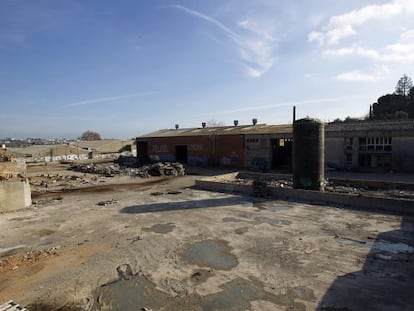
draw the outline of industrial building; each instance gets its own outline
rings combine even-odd
[[[235,121],[236,126],[209,127],[191,128],[181,128],[160,130],[136,138],[138,160],[142,162],[151,161],[177,161],[194,165],[217,165],[249,169],[290,171],[292,166],[292,142],[293,138],[292,125],[268,125],[264,124],[238,125]],[[414,121],[410,120],[403,121],[363,121],[352,123],[330,123],[325,125],[325,162],[326,166],[337,170],[414,172]]]

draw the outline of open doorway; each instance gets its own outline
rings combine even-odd
[[[176,161],[182,163],[187,163],[188,157],[188,152],[187,145],[176,145],[175,149],[176,153]]]
[[[137,144],[137,157],[138,163],[142,164],[147,163],[149,162],[148,151],[148,142],[146,141],[138,141]]]
[[[272,161],[272,169],[275,169],[288,172],[292,171],[292,138],[278,138],[276,139],[271,139]]]

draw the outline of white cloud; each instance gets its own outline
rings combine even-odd
[[[333,57],[356,56],[366,57],[380,64],[389,63],[410,64],[414,63],[414,29],[403,32],[402,35],[401,33],[399,40],[382,48],[377,50],[373,49],[369,49],[357,46],[348,47],[335,49],[328,49],[323,51],[323,55]]]
[[[414,0],[393,0],[387,3],[379,5],[369,5],[357,10],[352,11],[341,15],[331,17],[326,27],[323,27],[321,31],[312,31],[308,36],[308,41],[315,41],[321,44],[327,44],[331,45],[339,43],[343,39],[357,34],[356,27],[373,20],[381,21],[386,20],[404,13],[414,13]]]
[[[358,70],[354,70],[354,71],[347,72],[339,74],[335,77],[337,80],[344,81],[366,81],[364,82],[371,81],[376,81],[378,78],[376,74],[364,73]]]
[[[324,51],[323,50],[323,55],[332,56],[361,56],[370,58],[374,59],[378,59],[380,57],[380,53],[376,50],[372,49],[361,48],[363,47],[352,46],[354,47],[335,49],[328,49]]]
[[[281,102],[272,104],[264,105],[260,105],[254,104],[256,105],[242,107],[228,110],[220,111],[221,114],[240,112],[259,110],[271,109],[277,107],[289,106],[300,105],[319,104],[324,103],[333,103],[337,102],[353,100],[358,99],[364,97],[358,96],[343,96],[341,97],[316,98],[315,99],[303,100],[285,102]]]
[[[256,78],[261,76],[267,72],[273,65],[275,61],[274,49],[275,47],[275,41],[273,37],[273,29],[268,25],[266,25],[249,20],[243,20],[238,22],[238,26],[244,31],[242,35],[234,31],[213,17],[207,15],[180,5],[172,5],[171,8],[178,9],[208,22],[219,28],[238,48],[240,57],[240,61],[245,68],[249,76]]]
[[[158,92],[142,92],[144,93],[139,93],[124,95],[119,96],[105,97],[86,100],[74,102],[61,106],[63,108],[80,106],[87,105],[103,103],[110,102],[114,102],[123,99],[153,95],[157,93]]]

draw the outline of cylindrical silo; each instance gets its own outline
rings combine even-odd
[[[293,127],[293,174],[294,188],[323,191],[325,182],[324,175],[324,124],[318,120],[306,118],[295,121]]]

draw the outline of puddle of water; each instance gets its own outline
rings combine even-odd
[[[230,217],[226,217],[221,220],[224,222],[241,222],[244,221],[237,218],[231,217]]]
[[[239,203],[244,207],[245,207],[249,208],[254,206],[254,203],[249,201],[243,201]]]
[[[275,212],[287,210],[290,208],[286,206],[269,206],[271,207],[267,207],[267,210],[271,212]]]
[[[305,287],[288,288],[285,294],[276,295],[272,293],[265,291],[262,283],[257,279],[245,280],[247,279],[237,278],[220,286],[221,291],[204,296],[196,294],[189,294],[182,297],[178,296],[174,297],[156,288],[156,285],[141,274],[137,274],[127,279],[122,278],[114,282],[102,286],[98,288],[95,295],[94,304],[90,310],[162,310],[176,311],[187,310],[214,310],[218,311],[231,310],[251,310],[251,301],[258,300],[265,300],[273,303],[276,305],[289,306],[289,310],[305,311],[307,307],[302,303],[294,300],[297,299],[308,301],[315,299],[313,290]],[[204,270],[194,270],[197,271],[206,271]],[[295,309],[291,309],[292,305]]]
[[[234,233],[235,232],[237,234],[241,235],[247,232],[248,232],[248,227],[243,227],[239,228],[235,229]]]
[[[336,240],[340,243],[342,244],[363,247],[371,248],[384,251],[391,253],[397,254],[400,253],[413,253],[414,251],[414,247],[404,243],[392,243],[382,240],[373,242],[369,242],[361,241],[345,238],[337,238]]]
[[[175,227],[176,226],[172,223],[168,223],[166,224],[155,224],[149,228],[144,228],[141,230],[148,232],[152,232],[162,234],[166,234],[172,231]]]
[[[236,256],[231,253],[232,249],[228,246],[228,242],[221,240],[203,240],[192,245],[187,248],[183,253],[182,257],[185,262],[190,264],[194,264],[203,267],[208,267],[221,270],[230,270],[239,264]]]
[[[390,243],[383,241],[378,241],[374,242],[372,247],[375,249],[379,249],[385,251],[396,254],[399,253],[412,253],[414,252],[414,248],[404,243]]]
[[[372,242],[368,242],[362,241],[346,238],[336,238],[337,241],[342,244],[346,245],[350,245],[362,247],[370,247],[372,246]]]
[[[256,220],[257,224],[261,224],[266,223],[270,225],[290,225],[292,222],[288,220],[279,219],[275,218],[261,217],[255,217],[255,222]]]
[[[247,208],[253,207],[259,210],[260,211],[264,210],[272,212],[276,212],[280,211],[287,210],[290,208],[286,206],[269,206],[269,204],[265,202],[254,202],[244,201],[239,203],[244,207],[249,207]]]

